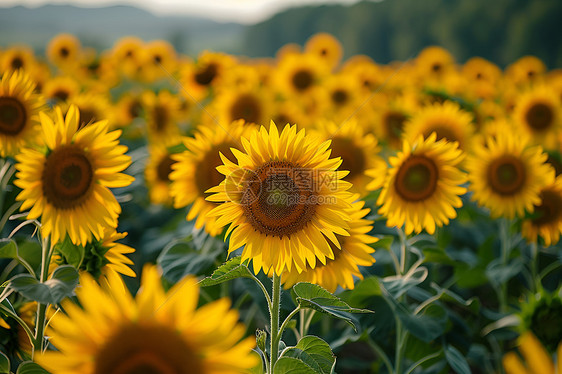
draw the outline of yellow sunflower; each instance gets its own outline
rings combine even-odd
[[[110,120],[109,115],[111,114],[109,101],[107,96],[104,94],[89,92],[87,93],[81,93],[77,95],[68,97],[66,103],[65,107],[69,108],[72,104],[76,106],[80,115],[79,120],[79,129],[91,123],[106,120]],[[110,127],[113,127],[113,121],[109,122]]]
[[[313,54],[301,54],[297,55],[291,54],[281,59],[275,72],[275,76],[276,86],[285,97],[301,97],[311,93],[309,92],[320,85],[322,79],[329,75],[329,67],[326,62],[319,57]]]
[[[59,34],[52,39],[47,46],[46,54],[49,61],[59,67],[69,67],[73,65],[77,65],[81,47],[79,39],[70,34]]]
[[[225,90],[216,95],[213,101],[213,105],[216,109],[218,116],[219,123],[230,123],[237,120],[243,120],[247,123],[251,123],[259,125],[263,125],[270,120],[272,111],[271,106],[273,99],[267,90],[251,89],[235,89],[231,90]],[[209,115],[205,117],[209,120]]]
[[[121,96],[115,105],[114,109],[116,122],[119,126],[124,127],[131,124],[134,120],[142,115],[143,111],[143,107],[142,100],[140,95],[128,92]]]
[[[193,100],[200,101],[207,97],[210,93],[212,88],[217,87],[221,82],[223,73],[235,65],[235,61],[232,56],[220,53],[204,51],[200,54],[196,62],[188,62],[184,63],[180,73],[180,81],[184,89],[180,93],[187,96],[189,100]]]
[[[387,225],[401,227],[405,224],[405,233],[420,232],[424,229],[430,234],[435,233],[435,227],[446,224],[457,215],[455,209],[462,207],[462,200],[458,197],[466,192],[466,188],[461,186],[466,182],[466,175],[457,167],[463,158],[463,154],[456,143],[447,142],[445,139],[437,140],[434,132],[426,140],[421,136],[412,144],[405,140],[401,153],[389,158],[390,168],[387,173],[385,182],[377,202],[380,206],[379,213],[387,218]]]
[[[157,79],[169,77],[170,74],[174,74],[177,67],[177,59],[175,50],[171,44],[163,40],[155,40],[145,44],[143,53],[144,63],[147,68],[148,81],[153,81]]]
[[[337,248],[342,248],[335,235],[349,236],[349,189],[351,185],[341,179],[348,173],[337,170],[341,163],[339,158],[330,158],[330,141],[321,142],[318,137],[306,136],[304,130],[297,131],[296,125],[292,126],[287,125],[280,135],[275,124],[271,122],[269,132],[263,127],[253,132],[250,138],[241,137],[244,152],[233,149],[237,164],[222,156],[224,164],[216,169],[227,177],[217,186],[208,190],[215,193],[208,200],[222,203],[210,212],[208,216],[217,217],[216,226],[230,225],[226,233],[230,235],[228,254],[243,246],[242,261],[252,261],[256,275],[262,267],[266,275],[272,271],[280,276],[284,270],[302,272],[307,266],[314,270],[318,262],[325,264],[327,259],[334,259],[334,253],[329,244],[330,240]]]
[[[557,349],[558,363],[555,371],[554,362],[539,340],[534,336],[532,332],[526,332],[518,338],[519,350],[522,354],[525,361],[525,365],[515,352],[509,352],[505,354],[502,361],[506,374],[562,374],[562,343],[559,344]]]
[[[39,121],[38,114],[43,104],[42,100],[34,91],[35,85],[29,77],[22,71],[4,73],[0,85],[0,157],[12,156],[18,153],[21,147],[39,142]]]
[[[362,103],[361,99],[366,100],[367,96],[363,97],[359,96],[360,91],[360,87],[357,81],[349,74],[343,74],[334,74],[325,80],[323,87],[327,95],[327,112],[325,113],[325,117],[330,118],[334,121],[337,122],[345,121],[356,112]]]
[[[6,72],[14,70],[23,70],[32,75],[35,69],[37,62],[34,55],[32,50],[27,47],[21,47],[12,47],[6,50],[1,54],[0,65],[0,72]]]
[[[146,119],[146,130],[148,138],[151,142],[164,141],[170,141],[179,140],[180,135],[179,120],[178,116],[180,109],[180,102],[177,96],[166,90],[162,90],[156,94],[148,89],[142,96],[142,102]]]
[[[523,86],[535,81],[539,78],[543,76],[547,69],[544,63],[538,58],[534,56],[524,56],[514,62],[506,68],[505,75],[509,81],[518,86]]]
[[[47,81],[42,89],[42,93],[46,100],[58,104],[64,103],[68,100],[72,102],[76,96],[80,93],[80,86],[78,82],[74,79],[68,76],[57,76]]]
[[[502,73],[498,66],[488,60],[478,57],[472,57],[462,67],[462,75],[467,79],[468,85],[465,90],[470,92],[474,97],[481,99],[492,99],[496,96],[498,83],[502,77]]]
[[[370,266],[376,261],[372,255],[375,250],[369,245],[379,240],[367,234],[372,228],[372,222],[364,218],[370,211],[370,209],[363,209],[364,205],[364,201],[356,200],[357,194],[353,199],[355,200],[349,209],[349,214],[351,218],[349,222],[349,236],[344,236],[336,235],[341,245],[341,249],[337,247],[329,242],[334,255],[334,259],[327,259],[325,264],[317,264],[314,269],[307,266],[305,270],[300,273],[294,269],[289,272],[284,272],[281,279],[286,289],[299,282],[307,282],[320,285],[327,290],[332,293],[336,291],[338,285],[345,289],[354,289],[354,276],[360,279],[364,279],[358,267],[359,266]]]
[[[136,78],[139,74],[139,66],[140,66],[144,49],[144,43],[140,38],[129,36],[120,39],[116,42],[111,51],[111,59],[116,62],[116,66],[119,71],[128,78]]]
[[[170,175],[173,166],[177,161],[173,159],[173,155],[169,151],[166,143],[156,143],[149,146],[149,158],[145,170],[145,179],[149,192],[150,201],[154,204],[172,205],[172,197],[170,193]],[[173,146],[175,144],[169,143]]]
[[[472,138],[474,131],[473,118],[471,114],[461,109],[458,104],[448,101],[441,104],[436,103],[422,108],[417,112],[405,124],[404,133],[404,137],[411,145],[420,134],[427,138],[434,132],[437,136],[436,140],[444,139],[450,142],[458,142],[458,147],[464,151],[469,151],[471,147]]]
[[[379,156],[380,148],[376,139],[373,134],[368,133],[360,126],[356,120],[352,119],[349,121],[339,125],[333,122],[326,122],[322,123],[317,126],[317,131],[320,137],[324,140],[331,140],[331,156],[340,158],[342,159],[341,170],[349,171],[346,180],[352,184],[350,192],[359,193],[362,197],[368,193],[366,187],[371,179],[364,173],[369,170],[379,167],[386,162]]]
[[[130,157],[125,155],[127,147],[119,144],[120,131],[108,132],[108,122],[104,121],[93,123],[79,130],[79,113],[77,107],[71,106],[64,119],[61,110],[57,106],[54,121],[42,112],[40,116],[42,128],[41,134],[46,144],[46,150],[24,149],[16,158],[17,180],[13,183],[22,189],[16,199],[22,202],[21,211],[31,208],[27,216],[28,220],[41,218],[41,228],[44,236],[50,235],[53,244],[62,240],[68,235],[74,244],[85,244],[94,237],[99,240],[103,237],[105,227],[115,228],[121,208],[109,188],[128,186],[135,178],[121,173],[131,162]]]
[[[553,89],[546,85],[537,85],[519,95],[515,102],[515,106],[513,115],[514,121],[522,132],[529,135],[534,143],[539,144],[548,149],[554,149],[557,145],[557,141],[556,136],[562,128],[562,111],[561,104],[558,97]]]
[[[554,169],[546,162],[547,154],[543,152],[541,146],[529,147],[527,141],[513,130],[493,136],[487,137],[484,142],[474,147],[474,153],[467,159],[466,168],[469,173],[470,189],[473,193],[472,198],[490,210],[493,217],[498,217],[502,216],[507,218],[524,217],[525,211],[529,213],[533,212],[533,206],[540,202],[539,194],[542,187],[554,181]]]
[[[76,292],[82,308],[68,300],[62,301],[66,314],[59,313],[53,318],[47,331],[51,343],[59,351],[49,351],[37,356],[36,362],[54,374],[183,373],[217,374],[222,373],[239,373],[257,364],[257,357],[251,353],[255,343],[254,336],[243,339],[245,327],[238,322],[238,312],[230,309],[230,300],[224,298],[197,308],[199,292],[195,277],[186,277],[165,293],[157,269],[152,266],[145,266],[140,289],[134,300],[122,280],[114,273],[100,287],[93,278],[86,273],[81,276],[80,285]]]
[[[420,108],[414,95],[407,93],[403,93],[402,95],[392,98],[387,102],[385,102],[379,107],[375,108],[374,132],[381,141],[388,144],[392,149],[399,149],[402,144],[402,136],[404,132],[406,123],[414,114]]]
[[[455,62],[453,56],[444,48],[437,46],[431,46],[423,49],[416,58],[415,63],[416,71],[419,78],[426,84],[432,84],[441,80],[454,70],[455,66]]]
[[[201,126],[195,133],[193,137],[182,139],[187,151],[170,156],[175,162],[172,166],[172,172],[168,175],[171,181],[170,193],[173,198],[175,208],[181,208],[193,203],[186,219],[191,221],[197,217],[195,227],[199,229],[204,226],[208,233],[215,236],[222,232],[222,226],[217,226],[215,217],[208,216],[208,212],[218,205],[205,199],[208,195],[207,190],[219,184],[225,178],[215,169],[222,164],[220,153],[231,161],[235,160],[231,149],[240,147],[240,140],[243,135],[247,135],[254,128],[240,120],[231,123],[227,126]]]
[[[528,241],[533,242],[537,241],[538,236],[542,236],[545,246],[555,245],[559,240],[562,229],[562,177],[557,177],[553,183],[543,187],[539,194],[539,200],[535,204],[533,217],[523,221],[522,228],[522,234]]]
[[[343,55],[343,49],[340,42],[333,36],[327,33],[317,33],[308,39],[304,47],[305,53],[310,53],[319,56],[322,60],[326,61],[326,63],[331,69],[335,69],[341,60]]]

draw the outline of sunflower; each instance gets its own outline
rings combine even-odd
[[[162,78],[174,73],[177,66],[177,59],[175,51],[172,45],[163,40],[155,40],[145,44],[143,54],[145,60],[144,63],[147,67],[148,80],[151,81]]]
[[[522,226],[522,236],[531,242],[536,242],[539,235],[543,239],[545,247],[558,243],[562,229],[562,177],[557,177],[553,183],[544,187],[540,192],[539,197],[539,202],[535,204],[533,217],[523,221]]]
[[[473,193],[473,199],[490,210],[493,217],[503,216],[509,218],[520,217],[524,216],[525,212],[533,213],[533,206],[540,202],[539,194],[542,187],[554,181],[554,170],[547,162],[547,154],[543,152],[541,147],[529,147],[527,141],[511,130],[494,136],[488,136],[483,143],[475,147],[474,153],[468,160],[466,166],[469,173],[470,189]]]
[[[109,101],[106,95],[92,92],[82,93],[77,95],[68,97],[66,103],[65,107],[69,107],[74,104],[77,108],[80,116],[79,121],[79,128],[82,128],[91,123],[103,120],[110,120],[109,115],[111,114]],[[113,127],[113,121],[110,121],[110,126]]]
[[[156,143],[149,146],[149,159],[145,169],[145,179],[149,192],[150,201],[154,204],[172,205],[172,198],[170,192],[170,175],[173,166],[177,161],[173,159],[173,155],[168,149],[165,143]],[[176,145],[169,143],[173,146]]]
[[[387,101],[381,100],[382,105],[375,107],[374,111],[375,115],[374,124],[374,133],[381,141],[387,144],[394,149],[399,149],[402,144],[402,137],[406,124],[415,112],[419,110],[419,105],[417,101],[417,95],[405,92],[398,96],[391,98]]]
[[[506,374],[555,374],[555,367],[553,361],[539,340],[534,336],[532,332],[527,332],[518,337],[519,349],[525,360],[526,366],[515,352],[509,352],[505,354],[502,361]],[[562,360],[559,359],[562,357],[562,343],[558,345],[558,363],[557,372],[562,374]]]
[[[156,94],[148,89],[142,96],[142,103],[146,118],[146,129],[148,137],[151,142],[164,141],[170,141],[179,140],[180,134],[180,129],[178,123],[178,116],[180,108],[180,102],[177,96],[164,89]]]
[[[14,319],[10,317],[4,317],[0,312],[0,352],[4,353],[12,360],[16,361],[29,359],[32,351],[32,344],[27,334],[21,325]],[[34,329],[35,319],[35,314],[37,310],[37,302],[26,302],[24,303],[16,303],[13,307],[17,314],[25,323],[30,329]]]
[[[59,351],[49,351],[37,356],[36,361],[52,373],[78,374],[157,373],[239,373],[256,365],[257,356],[252,355],[252,349],[255,345],[255,337],[243,338],[245,327],[238,322],[238,312],[230,309],[230,300],[224,298],[205,305],[197,309],[199,289],[194,277],[186,277],[165,293],[157,269],[152,266],[146,266],[143,271],[140,290],[133,300],[122,280],[114,273],[100,287],[88,273],[82,275],[80,281],[81,286],[76,292],[82,309],[68,299],[62,302],[66,314],[59,313],[53,319],[47,331],[51,343]]]
[[[365,203],[357,199],[357,195],[352,199],[357,201],[352,203],[348,211],[351,219],[349,222],[349,236],[336,236],[341,245],[341,249],[329,242],[334,255],[334,259],[327,259],[325,264],[318,263],[314,269],[307,266],[303,272],[299,273],[294,269],[289,272],[284,272],[281,279],[286,289],[299,282],[307,282],[320,285],[327,290],[332,293],[336,291],[338,285],[346,289],[354,289],[354,276],[360,279],[364,279],[358,267],[359,266],[370,266],[376,261],[372,255],[375,250],[369,245],[379,240],[366,234],[372,229],[372,222],[364,218],[370,211],[370,209],[363,209]]]
[[[47,50],[46,52],[48,60],[55,65],[59,67],[69,67],[77,64],[81,48],[79,39],[70,34],[59,34],[52,39],[47,46]]]
[[[56,104],[59,104],[67,102],[67,100],[72,102],[76,96],[80,93],[80,86],[78,82],[74,79],[68,76],[58,76],[51,79],[46,82],[43,88],[42,93],[46,100]]]
[[[219,123],[230,123],[237,120],[243,120],[247,123],[251,123],[259,125],[263,125],[270,119],[272,110],[271,105],[274,99],[270,97],[268,90],[250,89],[242,89],[224,90],[217,94],[213,101],[213,105],[216,109],[218,116]]]
[[[559,288],[551,292],[541,288],[536,292],[527,294],[520,304],[521,310],[518,315],[521,321],[518,329],[523,332],[528,331],[532,332],[544,345],[549,352],[555,352],[557,345],[561,342],[562,332],[562,290]]]
[[[535,81],[539,78],[543,76],[547,69],[544,63],[538,58],[534,56],[524,56],[514,62],[506,68],[505,75],[510,82],[518,86],[523,86]]]
[[[229,254],[243,246],[242,261],[252,261],[256,275],[262,267],[266,274],[272,271],[279,275],[285,270],[301,272],[308,266],[313,270],[318,262],[325,264],[327,259],[334,259],[334,254],[329,244],[330,240],[337,248],[342,248],[335,234],[349,236],[349,194],[350,183],[341,180],[348,172],[336,172],[342,161],[338,158],[330,158],[330,141],[321,142],[318,137],[306,136],[304,130],[297,131],[296,126],[286,125],[280,135],[275,124],[271,122],[269,132],[263,127],[253,132],[250,138],[242,137],[243,152],[233,150],[237,164],[222,156],[224,164],[216,169],[227,177],[217,186],[208,191],[216,193],[206,199],[221,203],[208,214],[212,217],[217,217],[217,226],[230,225],[227,231],[230,235]]]
[[[445,139],[437,140],[434,132],[426,140],[420,135],[413,144],[405,141],[401,152],[389,159],[390,167],[387,173],[385,182],[377,202],[380,206],[379,213],[387,218],[387,225],[401,227],[405,224],[405,233],[410,235],[414,230],[417,234],[424,229],[430,234],[434,234],[436,226],[441,226],[457,216],[455,209],[462,207],[462,200],[458,197],[466,192],[466,188],[461,186],[466,180],[466,175],[457,167],[463,158],[463,154],[456,143],[447,142]]]
[[[520,130],[531,137],[534,143],[539,144],[548,149],[554,149],[557,145],[556,135],[562,128],[562,119],[561,104],[558,97],[553,89],[545,85],[537,85],[518,96],[515,102],[514,115],[514,121],[518,125]]]
[[[358,193],[362,196],[366,195],[367,191],[366,186],[371,179],[364,173],[368,170],[380,167],[385,161],[379,156],[380,148],[374,135],[368,133],[360,126],[356,120],[352,119],[349,121],[339,125],[333,122],[326,122],[318,125],[317,131],[320,137],[325,140],[331,140],[331,156],[342,158],[342,163],[339,169],[349,171],[346,180],[352,184],[350,191]]]
[[[308,39],[304,47],[304,52],[319,56],[331,69],[335,69],[338,65],[343,55],[343,49],[340,42],[333,36],[327,33],[317,33]]]
[[[295,43],[286,43],[278,49],[275,55],[276,60],[281,60],[285,58],[290,55],[299,55],[302,53],[302,49],[300,45]]]
[[[136,94],[128,92],[121,96],[117,102],[114,108],[115,112],[116,123],[120,126],[124,127],[131,124],[135,119],[140,117],[143,113],[143,105],[141,95]]]
[[[204,226],[206,231],[215,237],[222,231],[222,226],[216,226],[216,217],[209,217],[207,213],[213,209],[217,204],[205,200],[208,189],[219,184],[225,178],[215,169],[222,164],[220,154],[232,161],[235,159],[230,149],[239,147],[240,138],[252,130],[253,126],[246,125],[240,120],[232,123],[225,127],[211,126],[203,126],[198,129],[192,138],[184,138],[183,142],[188,150],[179,154],[171,155],[172,160],[176,162],[171,165],[173,171],[168,175],[171,182],[170,193],[174,201],[174,208],[181,208],[193,203],[186,219],[191,220],[197,217],[195,227],[199,229]]]
[[[468,81],[468,87],[464,87],[466,91],[468,91],[477,98],[482,99],[492,99],[496,96],[498,83],[502,77],[502,73],[498,66],[487,60],[479,57],[472,57],[462,67],[462,74]]]
[[[318,86],[323,78],[329,75],[329,67],[326,62],[316,55],[310,54],[303,54],[295,55],[291,54],[281,59],[275,72],[275,76],[276,84],[280,92],[286,97],[302,97],[308,94]]]
[[[233,57],[225,54],[205,51],[200,54],[196,62],[188,62],[184,63],[180,73],[180,82],[185,89],[180,92],[188,97],[188,99],[200,101],[207,97],[210,93],[212,88],[217,87],[221,82],[224,72],[235,65],[235,61]]]
[[[84,245],[94,237],[99,240],[104,236],[104,227],[113,228],[117,227],[117,219],[121,209],[119,204],[108,188],[128,186],[134,178],[121,173],[131,162],[130,157],[124,155],[128,147],[120,145],[118,139],[120,131],[108,132],[108,121],[95,122],[79,130],[79,119],[80,115],[76,106],[71,106],[64,119],[61,110],[58,106],[54,115],[54,122],[47,114],[41,113],[42,134],[47,150],[24,149],[16,157],[17,180],[13,183],[22,189],[16,199],[22,202],[21,211],[31,208],[27,216],[28,220],[41,218],[42,233],[45,237],[50,235],[52,244],[62,240],[68,235],[73,243]]]
[[[444,48],[437,46],[431,46],[423,49],[416,58],[415,63],[417,74],[424,82],[431,83],[438,81],[454,70],[455,66],[455,62],[453,56]]]
[[[371,60],[370,59],[357,61],[354,63],[350,63],[351,58],[342,69],[342,73],[348,74],[358,83],[361,96],[366,98],[373,92],[381,87],[385,81],[380,67]]]
[[[436,103],[422,108],[416,113],[405,124],[404,133],[404,137],[411,145],[420,134],[427,138],[430,134],[435,133],[437,137],[436,140],[444,139],[450,142],[458,142],[458,147],[464,151],[469,151],[471,146],[472,138],[474,131],[473,118],[471,114],[461,109],[458,104],[448,101],[441,104]]]
[[[12,47],[2,52],[0,56],[0,72],[6,72],[14,70],[25,70],[28,74],[32,74],[35,69],[37,62],[34,55],[32,50],[27,47]]]
[[[18,153],[21,147],[37,143],[40,141],[38,135],[39,123],[38,114],[43,105],[42,99],[34,92],[35,85],[28,76],[22,71],[17,71],[4,74],[0,83],[0,157],[12,156]]]
[[[327,95],[327,113],[324,115],[336,122],[344,121],[347,119],[357,111],[361,104],[359,93],[360,93],[360,87],[357,81],[349,74],[343,74],[334,74],[325,80],[323,87]]]

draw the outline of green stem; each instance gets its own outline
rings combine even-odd
[[[261,281],[250,271],[250,274],[253,280],[258,284],[262,291],[266,299],[268,306],[269,310],[271,310],[271,299],[267,290]]]
[[[510,222],[504,219],[500,221],[500,229],[501,251],[501,264],[504,269],[507,265],[509,255],[510,245],[509,236]],[[500,303],[500,312],[504,313],[508,310],[507,295],[508,290],[507,285],[507,281],[501,284],[500,287],[499,301]]]
[[[384,351],[376,342],[372,341],[369,338],[368,342],[369,344],[375,351],[379,356],[383,362],[389,374],[393,372],[393,368],[389,358],[388,357]]]
[[[406,241],[407,239],[405,233],[400,229],[398,229],[398,231],[400,239],[400,249],[401,253],[400,258],[400,273],[403,274],[405,273],[405,268],[407,264],[406,258],[407,254]]]
[[[272,300],[270,312],[271,330],[271,334],[270,338],[271,342],[270,349],[270,373],[274,373],[273,372],[278,356],[279,343],[281,336],[279,328],[280,300],[281,302],[281,285],[280,276],[274,273],[273,277]]]
[[[33,345],[32,358],[37,350],[40,352],[43,350],[44,336],[45,323],[46,317],[46,312],[48,305],[42,303],[38,303],[37,317],[36,322],[36,331]],[[48,276],[48,271],[50,259],[50,242],[48,237],[42,239],[42,259],[40,273],[40,282],[43,283],[47,280]]]
[[[538,256],[538,250],[537,243],[533,241],[530,245],[531,253],[531,265],[530,263],[531,270],[532,282],[531,286],[533,290],[533,292],[536,292],[542,288],[542,285],[541,280],[538,276],[537,266]]]
[[[286,326],[295,315],[301,310],[299,306],[290,313],[285,319],[281,325],[281,326],[278,333],[279,336],[283,336],[282,335]]]
[[[401,374],[402,352],[402,324],[398,316],[395,318],[396,328],[396,337],[395,360],[395,369],[394,373],[397,374]]]

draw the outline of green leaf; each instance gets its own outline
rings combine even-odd
[[[50,279],[42,283],[30,275],[24,274],[15,276],[10,282],[10,287],[17,291],[27,298],[45,304],[57,304],[66,297],[73,295],[73,292],[78,283],[79,275],[76,269],[69,265],[64,265],[55,269]]]
[[[469,365],[464,357],[454,346],[448,345],[445,349],[445,356],[447,361],[455,373],[462,374],[469,374],[471,373]]]
[[[397,299],[406,292],[413,287],[421,283],[427,278],[428,272],[427,268],[422,266],[415,269],[412,273],[405,276],[390,276],[382,279],[382,284],[386,289],[392,296],[393,298]]]
[[[25,267],[30,274],[34,274],[35,270],[39,268],[41,257],[41,248],[40,244],[34,241],[22,241],[19,245],[12,239],[0,239],[0,258],[16,259],[19,263]]]
[[[194,249],[191,241],[180,241],[172,244],[164,249],[156,261],[162,268],[164,277],[174,283],[178,281],[188,274],[199,274],[213,265],[218,256],[224,253],[222,249],[218,248],[211,252],[205,253]]]
[[[9,359],[4,353],[0,352],[0,373],[10,373],[10,361]]]
[[[374,276],[370,276],[358,282],[355,287],[349,295],[349,302],[355,305],[360,305],[364,303],[369,298],[382,295],[378,278]]]
[[[391,246],[393,242],[394,238],[393,236],[386,236],[382,238],[381,238],[377,241],[376,242],[371,244],[370,246],[374,248],[378,248],[383,249],[390,250]]]
[[[292,357],[281,357],[276,363],[273,372],[275,374],[316,374],[315,370],[300,360]]]
[[[210,277],[207,277],[201,280],[199,283],[201,287],[213,286],[233,279],[243,277],[252,278],[252,273],[245,264],[241,264],[241,257],[238,256],[231,259],[226,262],[217,268]]]
[[[352,313],[375,313],[372,311],[364,309],[352,308],[346,303],[323,288],[314,284],[304,282],[300,282],[293,286],[292,291],[295,297],[297,304],[303,308],[309,308],[317,311],[343,320],[349,324],[357,331],[356,326],[356,319],[349,314]]]
[[[54,250],[58,252],[63,256],[67,263],[71,265],[77,269],[79,269],[84,259],[85,253],[85,248],[81,245],[77,245],[73,244],[68,235],[67,235],[63,241],[58,243],[54,245]]]
[[[49,372],[44,369],[39,365],[36,363],[29,361],[25,361],[20,364],[16,373],[17,374],[49,374]]]
[[[300,360],[312,368],[313,368],[316,373],[327,374],[331,373],[335,366],[335,358],[329,345],[323,340],[315,336],[305,336],[299,341],[295,347],[290,347],[284,350],[280,357],[292,357]]]
[[[497,285],[503,284],[522,271],[524,266],[521,260],[516,260],[512,261],[508,264],[504,265],[498,260],[490,263],[486,268],[486,274],[490,282]]]

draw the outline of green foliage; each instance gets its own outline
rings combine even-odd
[[[252,274],[246,265],[240,263],[241,259],[240,257],[234,257],[216,269],[211,276],[205,278],[199,282],[201,287],[206,287],[215,285],[232,280],[236,278],[242,277],[251,278]]]
[[[48,372],[39,365],[35,363],[30,361],[27,361],[20,364],[16,373],[17,374],[48,374]]]
[[[282,373],[301,372],[297,370],[307,370],[305,372],[324,374],[328,374],[332,372],[334,368],[336,360],[328,343],[315,336],[305,336],[298,342],[296,346],[287,348],[282,352],[281,356],[274,369],[274,373]],[[285,358],[291,358],[292,360],[282,360]],[[300,361],[297,364],[294,360]]]
[[[0,258],[16,259],[21,265],[23,265],[30,274],[34,274],[39,266],[41,258],[41,246],[37,242],[29,240],[25,240],[17,244],[14,239],[0,239]]]
[[[43,283],[39,281],[34,277],[28,274],[23,274],[17,275],[10,280],[10,287],[27,298],[45,304],[57,304],[65,298],[73,295],[74,290],[78,283],[79,274],[75,268],[69,265],[63,265],[55,269],[49,279]]]
[[[0,352],[0,373],[9,373],[10,371],[10,361],[6,355],[4,353]]]

